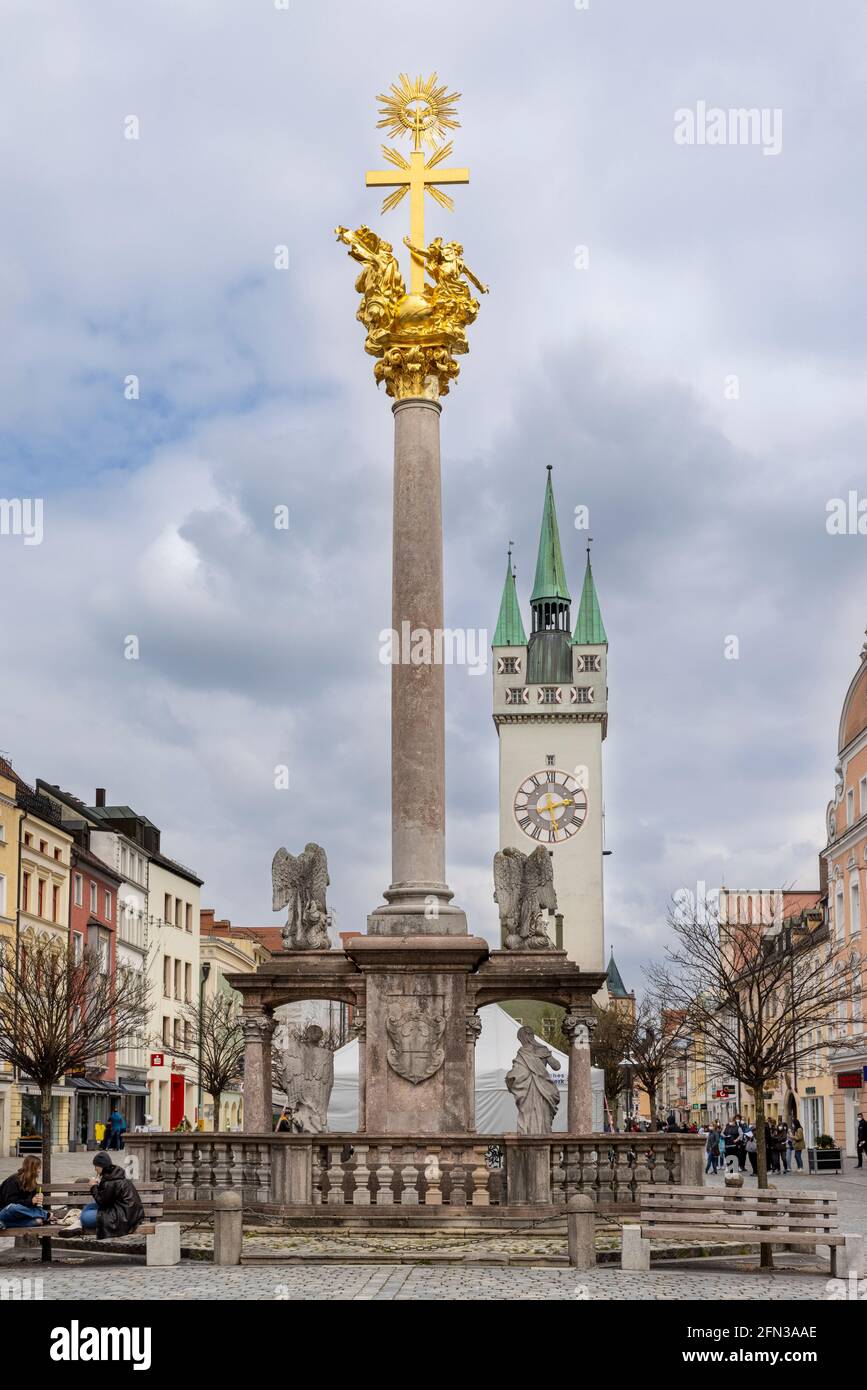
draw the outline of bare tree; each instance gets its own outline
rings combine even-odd
[[[683,1014],[683,1032],[703,1047],[705,1058],[715,1056],[732,1076],[750,1090],[754,1102],[759,1187],[768,1187],[764,1094],[769,1085],[807,1055],[835,1046],[840,1007],[856,994],[858,986],[858,958],[838,945],[818,912],[805,912],[785,921],[776,916],[769,924],[761,914],[746,914],[746,921],[725,921],[713,899],[694,907],[674,906],[669,917],[672,935],[664,961],[650,970],[651,983],[668,1008]],[[762,1247],[762,1264],[770,1264],[770,1247]]]
[[[242,1015],[237,997],[218,991],[212,998],[185,1005],[181,1013],[183,1035],[176,1040],[156,1039],[154,1045],[174,1057],[194,1064],[199,1073],[203,1090],[212,1095],[214,1110],[214,1132],[219,1130],[221,1095],[242,1079],[245,1047]]]
[[[672,1059],[682,1051],[682,1019],[652,998],[645,996],[626,1041],[627,1052],[632,1061],[635,1078],[648,1095],[651,1122],[657,1118],[657,1097]]]
[[[633,1020],[613,1004],[603,1009],[594,1002],[593,1009],[595,1023],[591,1035],[591,1061],[593,1065],[603,1070],[605,1100],[613,1123],[616,1116],[618,1101],[626,1086],[626,1070],[621,1064],[628,1053],[628,1049],[633,1036]]]
[[[17,950],[11,945],[0,951],[0,1057],[39,1087],[42,1124],[42,1175],[45,1185],[51,1182],[52,1114],[52,1089],[64,1075],[99,1065],[108,1054],[141,1036],[147,1021],[148,988],[143,971],[106,971],[99,953],[88,948],[77,958],[64,938],[52,933],[35,933],[20,940]]]

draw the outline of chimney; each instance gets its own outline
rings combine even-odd
[[[95,805],[98,807],[104,807],[106,803],[106,790],[103,788],[96,788],[95,795]]]

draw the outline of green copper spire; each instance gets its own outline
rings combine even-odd
[[[629,997],[618,968],[614,960],[613,948],[612,948],[606,977],[606,981],[609,995],[616,998],[625,998]]]
[[[493,647],[504,646],[525,646],[527,641],[516,590],[515,579],[512,567],[511,548],[508,552],[507,571],[502,596],[498,620],[492,644]]]
[[[586,568],[577,621],[573,641],[579,645],[596,645],[607,644],[607,639],[593,577],[590,559],[590,543],[588,540]]]
[[[558,600],[569,603],[571,599],[565,575],[551,477],[551,466],[549,464],[534,585],[530,603],[542,600]]]

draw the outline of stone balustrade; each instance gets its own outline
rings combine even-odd
[[[359,1216],[366,1208],[391,1209],[404,1215],[421,1206],[427,1210],[473,1208],[474,1214],[528,1206],[564,1208],[572,1195],[588,1195],[599,1207],[624,1209],[636,1204],[641,1183],[693,1186],[703,1183],[704,1141],[700,1136],[669,1134],[562,1136],[379,1136],[359,1133],[312,1135],[192,1134],[127,1135],[126,1150],[135,1160],[135,1174],[143,1180],[164,1182],[166,1200],[184,1204],[211,1203],[218,1191],[239,1190],[246,1206],[276,1206],[346,1213],[349,1207]]]

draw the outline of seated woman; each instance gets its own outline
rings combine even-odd
[[[82,1209],[80,1215],[80,1227],[86,1231],[96,1231],[98,1239],[115,1237],[131,1233],[145,1220],[145,1213],[140,1197],[135,1187],[122,1168],[114,1164],[106,1152],[97,1152],[92,1161],[99,1180],[90,1190],[94,1200]]]
[[[18,1172],[5,1180],[0,1187],[0,1228],[23,1228],[44,1225],[50,1221],[50,1214],[40,1204],[39,1177],[41,1158],[32,1155],[25,1157]]]

